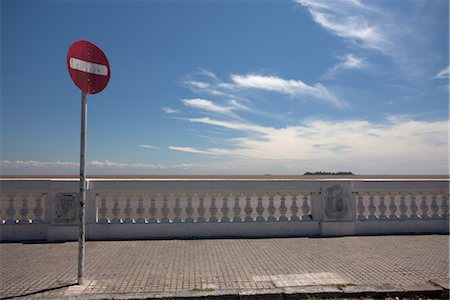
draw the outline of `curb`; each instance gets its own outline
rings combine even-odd
[[[417,296],[436,299],[449,299],[449,291],[446,287],[431,285],[420,285],[416,286],[401,287],[385,286],[312,286],[251,290],[238,290],[234,289],[226,290],[204,291],[183,291],[172,293],[126,293],[122,294],[116,293],[92,294],[74,294],[63,296],[39,294],[27,298],[30,299],[80,299],[89,300],[118,299],[122,300],[139,299],[181,299],[185,300],[198,299],[213,299],[238,300],[262,299],[273,300],[323,298],[323,299],[334,298],[364,298],[368,297],[378,299],[393,298],[397,297],[402,298],[407,298]]]

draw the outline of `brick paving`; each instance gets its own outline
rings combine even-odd
[[[41,298],[133,298],[208,295],[246,295],[295,292],[327,287],[329,291],[345,291],[384,290],[388,291],[417,290],[422,291],[448,288],[449,274],[449,235],[417,235],[413,236],[382,236],[325,238],[247,239],[120,241],[88,241],[86,247],[86,286],[76,286],[77,268],[77,242],[32,244],[12,243],[0,243],[0,298],[18,297]]]

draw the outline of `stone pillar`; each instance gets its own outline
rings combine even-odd
[[[320,223],[320,227],[322,236],[334,236],[355,235],[355,204],[354,197],[352,193],[352,183],[349,181],[323,181],[321,184],[320,195],[318,200],[322,207],[322,214]]]

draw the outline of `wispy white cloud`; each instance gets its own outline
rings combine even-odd
[[[227,172],[236,173],[237,168],[231,164],[227,163],[180,163],[171,165],[161,164],[131,163],[112,162],[108,160],[104,161],[93,160],[87,163],[89,174],[94,174],[98,175],[103,174],[119,175],[123,174],[134,175],[176,175],[174,174],[186,175],[186,173],[203,175],[208,174],[217,174],[221,172]],[[0,174],[5,176],[10,175],[22,175],[26,174],[33,175],[55,175],[62,174],[66,175],[71,174],[76,178],[79,165],[77,162],[49,161],[23,160],[9,161],[11,160],[0,160]]]
[[[208,165],[196,163],[160,164],[154,164],[138,162],[137,163],[115,162],[107,160],[103,161],[97,160],[87,161],[88,174],[109,174],[118,175],[122,174],[137,175],[151,175],[186,174],[187,170],[193,173],[204,174],[209,169]],[[21,175],[25,174],[36,175],[40,175],[77,174],[79,167],[79,162],[57,161],[15,160],[17,161],[4,160],[0,160],[0,174],[5,175]]]
[[[211,154],[207,151],[203,150],[199,150],[195,148],[191,147],[186,147],[172,146],[167,147],[171,150],[185,152],[200,154]]]
[[[140,144],[139,146],[143,148],[152,149],[157,149],[158,147],[152,145],[146,144]]]
[[[197,71],[185,76],[182,81],[182,84],[194,92],[206,95],[210,95],[218,97],[231,98],[237,98],[233,93],[233,87],[223,82],[217,77],[215,73],[209,70],[203,69],[198,69]]]
[[[179,112],[177,109],[174,109],[170,107],[162,107],[161,110],[168,114],[171,114]]]
[[[94,168],[108,168],[129,169],[162,169],[167,168],[167,166],[163,164],[158,164],[136,163],[128,163],[114,162],[107,160],[103,161],[93,160],[94,161],[90,161],[87,165]]]
[[[241,88],[248,88],[264,90],[288,95],[293,97],[298,96],[310,96],[314,98],[328,102],[336,106],[341,107],[346,104],[341,100],[332,92],[327,88],[319,83],[311,86],[300,80],[285,79],[273,76],[266,76],[254,74],[250,74],[248,75],[232,75],[231,78],[236,85]]]
[[[401,173],[408,174],[448,174],[448,120],[427,121],[414,119],[410,116],[402,115],[391,115],[378,122],[363,120],[340,120],[306,119],[301,125],[279,127],[263,126],[235,120],[226,121],[209,118],[188,119],[194,123],[200,123],[229,130],[232,137],[222,141],[224,147],[208,148],[203,149],[194,145],[170,146],[170,150],[217,157],[222,159],[211,163],[183,163],[171,165],[140,163],[127,163],[92,160],[87,165],[93,173],[164,174],[181,174],[187,171],[191,174],[260,174],[268,173],[277,174],[298,174],[308,170],[350,170],[356,173],[389,174]],[[25,169],[27,174],[58,173],[76,173],[79,164],[75,162],[47,162],[30,160],[26,161],[14,161],[2,160],[0,166],[3,174],[22,174]]]
[[[228,150],[229,149],[212,148],[208,148],[204,150],[192,147],[168,146],[170,150],[173,150],[183,152],[193,153],[197,154],[216,155],[229,155],[233,153]]]
[[[448,66],[437,73],[434,78],[441,79],[448,79],[450,76],[450,65]]]
[[[447,156],[448,146],[448,121],[421,121],[402,116],[390,116],[379,122],[372,122],[361,120],[330,121],[317,119],[306,120],[302,126],[288,126],[280,128],[268,127],[233,121],[221,121],[208,118],[190,119],[191,122],[198,122],[241,132],[240,137],[230,138],[227,142],[227,148],[221,149],[199,149],[195,147],[184,147],[182,149],[201,154],[234,156],[238,159],[263,160],[277,161],[281,164],[298,162],[313,165],[334,166],[338,162],[347,169],[358,170],[363,168],[367,172],[378,170],[383,170],[388,173],[398,170],[414,170],[411,172],[444,173],[448,168]]]
[[[413,78],[429,76],[431,62],[435,63],[441,59],[434,52],[433,39],[444,38],[436,35],[441,31],[436,30],[436,12],[449,9],[445,1],[433,1],[429,2],[417,1],[409,1],[406,10],[404,5],[381,5],[380,2],[374,1],[345,0],[341,1],[313,0],[294,0],[299,4],[308,9],[314,21],[328,32],[348,42],[351,47],[357,47],[362,51],[367,50],[369,54],[382,54],[388,56],[401,71],[398,75],[407,78]],[[448,14],[447,21],[439,20],[448,24]]]
[[[210,84],[209,84],[205,82],[190,80],[186,81],[185,80],[185,84],[194,88],[201,89],[206,89],[210,88]]]
[[[14,168],[32,168],[36,169],[49,168],[55,169],[62,168],[75,169],[79,167],[79,163],[75,162],[50,161],[20,160],[13,161],[5,160],[0,160],[0,167],[9,169]],[[127,163],[113,162],[108,160],[102,161],[97,160],[93,160],[86,163],[87,167],[98,168],[109,168],[130,169],[137,168],[156,169],[165,168],[166,166],[162,164],[131,163]]]
[[[25,166],[31,168],[61,168],[59,167],[66,168],[74,168],[79,167],[79,163],[71,162],[58,161],[48,162],[43,161],[27,160],[18,160],[14,161],[6,160],[1,160],[0,163],[0,168],[13,168]]]
[[[356,0],[342,1],[299,0],[295,1],[308,8],[315,22],[316,22],[324,28],[332,33],[353,43],[363,47],[385,52],[391,42],[389,38],[377,22],[372,22],[373,14],[378,18],[380,14],[374,7]]]
[[[325,78],[332,78],[336,76],[339,72],[346,70],[364,70],[369,68],[369,65],[364,57],[359,57],[351,53],[344,56],[339,57],[338,56],[339,62],[329,69],[327,71],[322,77]]]
[[[198,98],[192,99],[183,99],[182,101],[184,105],[204,111],[218,114],[223,115],[234,118],[239,118],[234,112],[234,110],[246,110],[247,108],[243,105],[234,100],[229,101],[230,106],[225,106],[219,105],[210,100]]]
[[[230,74],[231,82],[222,81],[213,73],[209,71],[202,71],[210,74],[204,79],[210,81],[203,81],[195,77],[196,73],[190,75],[183,81],[184,85],[196,93],[212,96],[228,100],[230,105],[236,109],[244,109],[248,111],[254,110],[257,114],[258,110],[251,109],[242,103],[250,102],[249,95],[245,93],[246,90],[255,89],[263,91],[273,92],[292,97],[301,97],[306,98],[308,97],[328,103],[340,108],[344,107],[348,104],[340,98],[330,89],[319,83],[312,85],[308,85],[301,80],[287,79],[275,76],[268,76],[254,73],[252,74]]]
[[[211,78],[212,79],[217,81],[219,80],[215,73],[209,70],[203,68],[199,68],[198,70],[198,74],[202,75],[202,76]]]
[[[234,121],[227,121],[217,120],[206,117],[207,118],[192,118],[188,119],[190,122],[207,124],[222,127],[229,129],[237,130],[242,131],[249,131],[251,132],[264,133],[272,127],[267,127]]]

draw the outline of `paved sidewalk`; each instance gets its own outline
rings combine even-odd
[[[88,241],[86,249],[86,286],[76,286],[77,266],[77,242],[32,244],[10,243],[0,244],[0,298],[19,297],[35,298],[132,299],[139,298],[188,297],[244,298],[259,295],[269,299],[293,297],[355,295],[385,292],[392,296],[404,291],[416,293],[433,293],[439,297],[447,297],[449,280],[449,235],[418,235],[414,236],[390,236],[319,238],[253,239],[181,240],[151,241]]]

